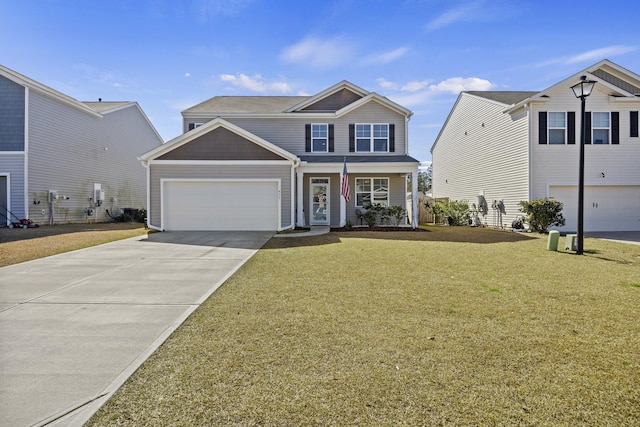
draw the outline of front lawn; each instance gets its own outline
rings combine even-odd
[[[584,256],[545,250],[547,238],[463,227],[428,227],[426,232],[347,232],[307,238],[273,239],[203,304],[97,413],[88,426],[331,425],[567,425],[639,425],[640,410],[640,246],[586,239]]]

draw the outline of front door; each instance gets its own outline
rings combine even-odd
[[[310,205],[311,209],[310,220],[310,225],[329,225],[329,214],[330,210],[329,201],[329,178],[311,178],[310,183]]]

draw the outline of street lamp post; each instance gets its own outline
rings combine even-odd
[[[585,100],[591,93],[596,82],[591,80],[587,80],[586,76],[581,76],[580,82],[573,86],[571,88],[577,98],[581,99],[581,126],[579,156],[578,213],[577,238],[577,254],[582,256],[584,247],[583,245],[584,237],[584,156],[586,131],[585,108]]]

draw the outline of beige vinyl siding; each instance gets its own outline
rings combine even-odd
[[[479,194],[483,194],[489,206],[489,212],[482,221],[488,225],[495,225],[491,204],[495,200],[504,202],[506,213],[502,218],[502,225],[510,226],[512,221],[521,214],[519,210],[519,201],[528,199],[529,180],[527,143],[528,139],[527,117],[523,114],[513,117],[504,113],[505,105],[463,93],[459,98],[433,150],[433,194],[435,198],[447,197],[451,200],[464,200],[477,205]]]
[[[550,94],[547,103],[532,105],[532,139],[531,143],[532,161],[532,198],[548,197],[548,185],[577,185],[579,172],[579,149],[581,122],[580,100],[575,97],[569,87]],[[640,109],[640,103],[610,103],[608,95],[596,90],[586,99],[586,111],[597,112],[619,111],[620,144],[597,145],[591,144],[585,146],[585,185],[639,185],[640,179],[640,139],[629,137],[629,111],[636,111]],[[576,144],[562,145],[549,145],[539,144],[538,123],[538,111],[576,111]]]
[[[3,154],[0,154],[0,175],[9,175],[10,187],[8,197],[11,202],[11,206],[5,206],[20,218],[29,217],[25,211],[25,191],[24,154]],[[0,223],[5,219],[0,218]]]
[[[48,190],[57,190],[58,194],[68,196],[68,200],[58,200],[55,204],[56,222],[95,220],[101,221],[108,220],[106,210],[119,213],[121,207],[144,208],[146,204],[146,173],[136,156],[157,146],[162,142],[135,105],[97,117],[59,103],[30,90],[29,111],[29,200],[41,201],[39,205],[29,204],[30,209],[29,216],[37,222],[48,222],[47,208]],[[105,193],[105,200],[101,207],[95,209],[93,216],[87,217],[86,210],[93,195],[94,183],[100,183]]]
[[[349,154],[349,132],[348,125],[354,123],[395,123],[395,154],[407,154],[405,127],[405,117],[376,102],[372,101],[353,111],[337,119],[311,117],[310,113],[291,113],[289,117],[275,118],[245,118],[223,117],[228,121],[296,155],[305,155],[305,124],[316,123],[327,123],[335,125],[335,150],[334,154],[345,155]],[[360,154],[385,156],[388,153],[350,153],[354,155]]]
[[[281,227],[286,227],[292,224],[291,209],[291,186],[291,166],[257,166],[253,165],[247,166],[232,165],[228,166],[192,165],[174,165],[150,164],[150,196],[151,204],[148,215],[150,226],[161,227],[161,196],[160,185],[161,179],[253,179],[281,179]],[[257,205],[256,210],[261,209]]]

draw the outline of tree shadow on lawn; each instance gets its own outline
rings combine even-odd
[[[407,229],[406,231],[366,231],[362,230],[354,231],[333,231],[324,235],[306,237],[302,234],[298,237],[284,239],[280,238],[270,240],[262,249],[275,249],[295,247],[323,245],[340,243],[342,239],[350,238],[367,239],[438,242],[471,243],[482,244],[503,243],[524,241],[539,238],[535,235],[483,228],[465,227],[422,227],[416,230]]]

